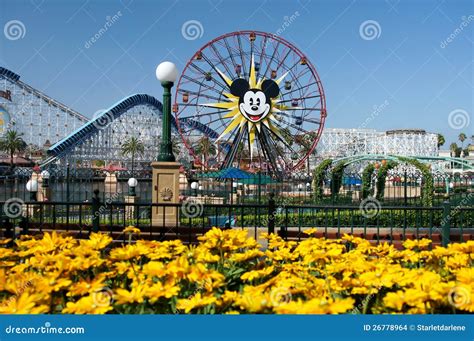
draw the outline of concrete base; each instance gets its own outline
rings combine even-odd
[[[125,219],[127,220],[131,220],[135,221],[138,217],[138,208],[134,206],[130,206],[126,205],[125,208]],[[138,202],[139,201],[139,197],[135,196],[128,196],[128,195],[123,197],[126,204],[134,204]]]
[[[152,168],[152,184],[153,188],[152,197],[152,203],[179,204],[179,180],[180,176],[179,171],[181,165],[176,162],[154,162],[151,164]],[[171,227],[179,225],[179,207],[152,207],[152,226],[167,226]]]
[[[117,191],[118,187],[118,183],[117,178],[115,173],[111,172],[106,172],[106,176],[104,182],[104,188],[105,196],[107,199],[112,198],[110,199],[115,200],[118,194]]]

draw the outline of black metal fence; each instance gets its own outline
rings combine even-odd
[[[424,237],[446,241],[462,241],[474,238],[474,207],[469,201],[453,202],[445,201],[442,206],[429,207],[407,206],[316,205],[297,206],[277,203],[272,198],[264,204],[204,204],[194,199],[186,200],[179,204],[148,204],[138,203],[130,204],[108,200],[103,201],[98,198],[89,202],[42,202],[11,200],[0,202],[3,215],[2,228],[4,237],[12,237],[16,227],[17,233],[38,233],[55,230],[75,233],[78,237],[86,236],[92,231],[108,231],[116,240],[123,237],[122,230],[130,225],[140,228],[144,237],[158,240],[189,237],[190,242],[196,241],[196,236],[205,232],[212,227],[248,229],[250,235],[257,237],[262,232],[270,232],[274,229],[286,238],[304,238],[304,229],[316,227],[325,237],[341,237],[344,233],[357,234],[372,240],[392,242],[409,238]]]
[[[202,174],[182,175],[180,186],[180,195],[182,199],[193,197],[210,204],[265,204],[268,193],[274,193],[277,199],[288,205],[358,205],[363,201],[361,175],[357,173],[345,173],[339,191],[335,194],[328,177],[322,185],[323,197],[315,200],[312,178],[309,174],[297,174],[285,179],[277,181],[259,173],[252,179],[218,179],[206,177]],[[49,189],[49,201],[63,202],[68,201],[83,202],[92,200],[94,190],[99,190],[102,200],[111,199],[121,203],[129,192],[128,179],[134,177],[139,181],[135,191],[141,203],[150,203],[152,195],[151,171],[132,172],[124,171],[113,172],[116,182],[108,182],[104,171],[85,169],[60,169],[50,170]],[[421,206],[424,180],[419,172],[403,173],[391,172],[386,181],[383,195],[378,195],[380,206]],[[474,192],[474,172],[454,174],[437,173],[433,174],[433,206],[440,206],[446,199],[459,200]],[[31,177],[32,169],[24,169],[11,176],[0,176],[0,201],[5,201],[11,198],[17,198],[27,200],[31,197],[26,188],[26,183]],[[372,191],[376,187],[374,178],[371,187]]]

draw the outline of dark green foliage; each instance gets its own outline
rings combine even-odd
[[[332,159],[327,159],[322,161],[314,171],[313,176],[313,180],[312,184],[315,202],[319,202],[323,197],[323,184],[324,178],[328,169],[332,163]]]
[[[375,169],[375,167],[373,163],[369,163],[365,168],[363,171],[362,176],[362,199],[366,199],[368,197],[373,195],[373,189],[371,189],[371,183],[372,175]]]

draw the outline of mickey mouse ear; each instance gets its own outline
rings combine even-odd
[[[279,90],[278,84],[272,80],[265,80],[262,84],[262,90],[265,94],[268,97],[273,98],[278,96],[280,91]]]
[[[250,86],[249,87],[249,83],[244,79],[241,78],[237,79],[231,84],[230,91],[232,95],[240,97],[248,91]]]

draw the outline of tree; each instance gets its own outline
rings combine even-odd
[[[457,144],[453,142],[453,143],[450,144],[450,152],[451,156],[455,157],[458,149],[459,148]]]
[[[438,149],[445,144],[446,140],[445,142],[445,138],[442,134],[438,134],[438,140],[437,145]]]
[[[128,139],[122,144],[121,151],[122,155],[127,156],[131,156],[132,169],[132,173],[133,175],[135,155],[143,155],[144,153],[144,144],[137,138],[132,136]]]
[[[23,151],[26,147],[26,142],[21,138],[22,134],[14,130],[8,130],[0,140],[0,150],[8,153],[10,157],[10,162],[11,172],[14,168],[14,154]]]
[[[461,147],[463,150],[464,146],[464,142],[467,138],[466,134],[464,133],[460,133],[458,137],[458,138],[461,143]]]
[[[204,158],[204,167],[207,168],[207,164],[208,162],[209,156],[215,154],[216,152],[216,147],[212,142],[207,136],[204,136],[199,139],[197,144],[195,148],[195,153],[203,158]]]

